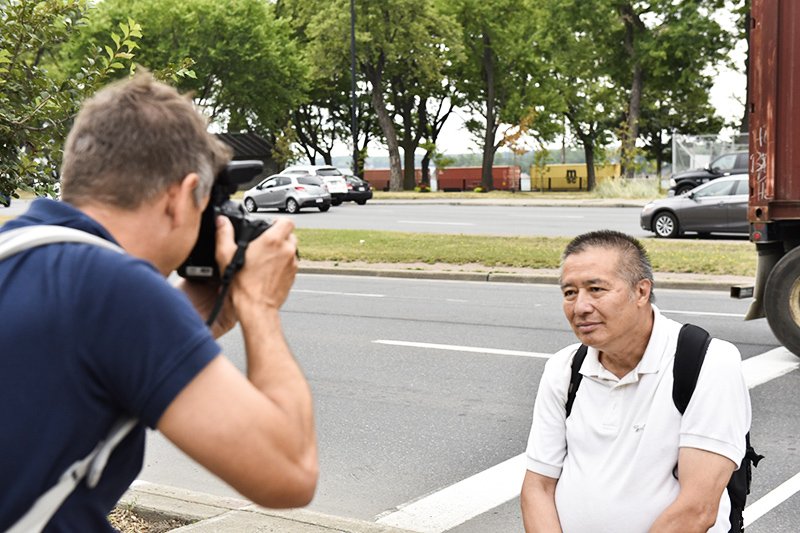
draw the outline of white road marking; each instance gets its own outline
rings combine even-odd
[[[528,357],[541,358],[550,358],[553,354],[501,349],[500,349],[438,344],[413,342],[390,340],[375,340],[374,343],[380,344],[420,348],[452,351],[498,355],[507,355]]]
[[[519,496],[520,489],[525,472],[525,452],[502,463],[409,504],[400,506],[398,510],[384,515],[377,519],[378,523],[420,533],[442,533]],[[743,361],[742,368],[748,388],[754,388],[800,367],[800,359],[782,346]],[[795,494],[800,491],[800,474],[798,474],[746,508],[744,512],[745,526],[749,525]],[[508,355],[521,355],[540,358],[550,358],[552,354],[400,341],[379,340],[374,343],[421,348]]]
[[[784,347],[780,347],[742,361],[742,369],[747,385],[750,389],[786,374],[800,367],[800,359]]]
[[[378,519],[377,523],[421,533],[439,533],[449,530],[518,496],[525,473],[525,454],[521,454],[506,461],[422,499],[404,506],[398,510]]]
[[[788,499],[800,490],[800,472],[746,508],[743,513],[743,520],[745,528],[770,511]]]
[[[382,294],[356,293],[339,292],[329,291],[307,290],[293,289],[292,292],[296,293],[319,294],[324,295],[347,296],[355,296],[375,298],[383,298],[386,296]]]
[[[448,222],[432,221],[423,221],[403,220],[399,220],[398,223],[405,224],[410,224],[433,225],[440,225],[463,226],[475,226],[475,223]]]
[[[715,316],[724,317],[743,318],[747,315],[743,314],[725,313],[713,312],[691,311],[669,310],[660,310],[662,314],[677,314],[681,315],[702,316]]]

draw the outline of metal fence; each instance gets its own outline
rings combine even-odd
[[[708,167],[714,159],[726,153],[742,150],[748,150],[748,133],[738,133],[731,136],[709,135],[683,135],[675,132],[672,137],[672,166],[671,170],[673,174],[686,170]]]

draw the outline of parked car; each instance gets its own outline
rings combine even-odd
[[[344,199],[346,201],[354,201],[360,205],[365,205],[368,200],[373,198],[373,189],[370,183],[357,177],[350,175],[345,175],[345,178],[348,191]]]
[[[749,164],[748,151],[744,150],[724,154],[713,160],[707,168],[688,170],[675,174],[670,181],[670,189],[668,193],[671,196],[677,196],[702,184],[720,177],[746,172]]]
[[[747,174],[739,174],[734,176],[719,178],[702,185],[681,195],[657,200],[646,205],[640,215],[640,222],[643,229],[654,232],[657,237],[669,238],[678,236],[685,232],[696,232],[701,234],[716,233],[730,233],[749,234],[749,227],[747,215],[749,179]]]
[[[308,165],[306,166],[295,166],[289,167],[282,171],[280,175],[309,175],[316,176],[322,179],[328,187],[331,197],[331,204],[335,206],[340,205],[347,194],[347,186],[343,174],[336,168],[332,166],[318,165]]]
[[[319,177],[308,175],[284,175],[278,174],[267,178],[257,185],[244,193],[243,200],[245,208],[250,212],[255,212],[261,208],[273,208],[290,213],[296,213],[303,207],[316,207],[323,212],[328,211],[331,204],[331,196],[325,183]]]

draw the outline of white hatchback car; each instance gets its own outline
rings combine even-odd
[[[331,204],[335,206],[341,204],[348,192],[347,184],[342,173],[336,168],[332,166],[322,165],[308,165],[304,166],[291,166],[282,171],[279,175],[312,175],[317,176],[324,181],[327,186],[331,196]]]

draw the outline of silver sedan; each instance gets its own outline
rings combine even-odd
[[[645,230],[654,232],[657,237],[676,237],[686,232],[695,232],[699,234],[722,233],[749,234],[749,226],[747,218],[748,194],[748,174],[739,174],[713,180],[678,196],[656,200],[646,205],[640,215],[641,227]]]
[[[261,208],[273,208],[293,214],[298,212],[302,207],[315,207],[324,212],[331,207],[331,196],[325,183],[319,177],[308,175],[274,175],[264,180],[256,186],[245,192],[243,200],[246,209],[250,212],[254,212]]]

